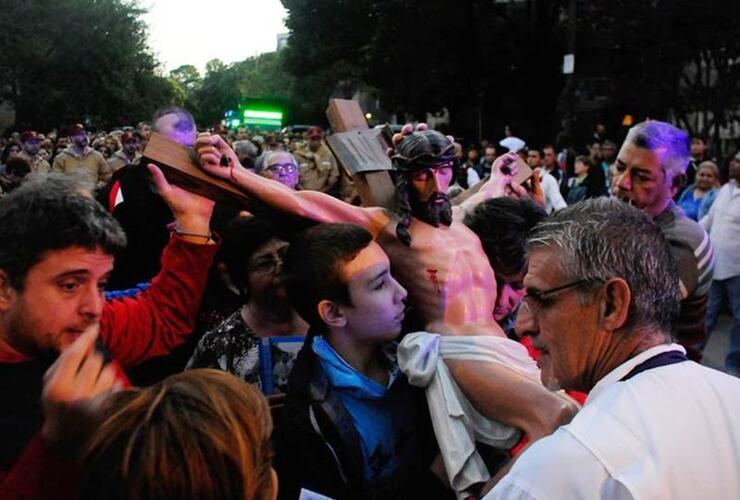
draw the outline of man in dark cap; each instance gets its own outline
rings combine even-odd
[[[105,185],[109,177],[109,169],[106,161],[102,154],[89,147],[89,139],[84,125],[78,123],[71,126],[68,131],[70,145],[56,156],[52,166],[53,171],[76,176],[86,190],[93,193]]]
[[[137,164],[141,156],[140,150],[141,148],[141,135],[137,132],[124,132],[121,137],[122,148],[117,151],[108,159],[108,163],[110,170],[114,173],[125,166],[130,165]]]
[[[36,173],[47,173],[51,171],[51,166],[43,157],[39,155],[40,145],[40,138],[36,131],[27,130],[23,132],[20,137],[21,141],[22,150],[19,156],[27,160],[31,167],[31,172]]]

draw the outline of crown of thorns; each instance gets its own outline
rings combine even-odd
[[[411,157],[398,153],[398,147],[404,140],[415,132],[420,132],[428,130],[427,124],[421,123],[416,126],[416,129],[410,124],[405,125],[400,133],[395,134],[392,139],[394,147],[388,148],[387,153],[394,165],[398,170],[406,172],[433,168],[452,161],[454,165],[458,162],[454,155],[454,139],[450,136],[446,136],[449,142],[439,153],[435,154],[427,152]]]

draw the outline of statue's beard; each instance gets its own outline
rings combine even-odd
[[[428,200],[424,202],[418,200],[415,193],[412,193],[411,202],[412,216],[434,226],[439,227],[440,223],[450,227],[452,220],[452,207],[448,197],[444,192],[436,192],[430,196]]]

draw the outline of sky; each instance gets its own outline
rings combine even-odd
[[[158,60],[162,63],[166,72],[185,64],[192,64],[202,72],[207,62],[217,57],[228,64],[262,53],[276,50],[278,33],[288,32],[283,21],[287,14],[279,0],[140,0],[140,5],[150,11],[143,17],[149,27],[149,44]]]

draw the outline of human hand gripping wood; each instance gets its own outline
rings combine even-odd
[[[44,416],[44,422],[41,433],[44,442],[59,454],[65,456],[75,456],[79,451],[94,428],[95,417],[102,401],[112,393],[121,389],[115,368],[109,364],[105,366],[103,355],[94,348],[99,328],[97,323],[87,328],[80,336],[61,353],[59,357],[45,373],[42,394],[42,405]]]
[[[212,242],[209,227],[210,220],[215,203],[210,199],[169,183],[160,168],[151,163],[146,166],[151,174],[155,185],[159,194],[171,210],[176,221],[176,233],[181,234],[181,238],[197,243],[205,243]]]

